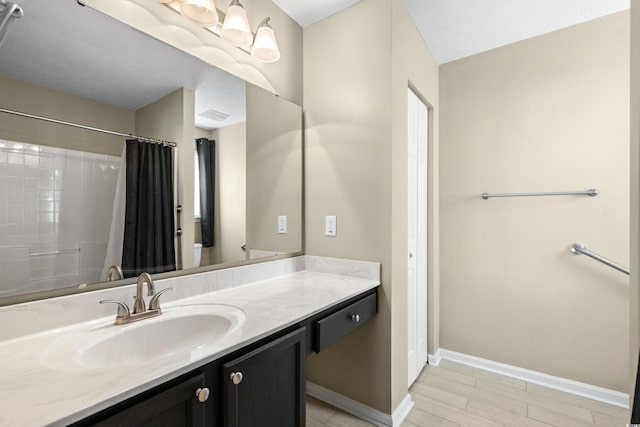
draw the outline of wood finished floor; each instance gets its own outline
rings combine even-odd
[[[624,409],[508,377],[448,361],[442,361],[438,367],[426,366],[410,390],[415,405],[406,420],[402,423],[402,427],[454,427],[458,426],[481,427],[583,427],[587,426],[614,427],[625,427],[630,420],[630,411]],[[364,427],[372,425],[308,396],[307,405],[307,427]]]

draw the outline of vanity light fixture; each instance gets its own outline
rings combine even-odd
[[[240,46],[250,46],[253,41],[253,37],[245,9],[239,0],[232,0],[227,11],[220,33],[222,38],[230,42]]]
[[[214,0],[182,0],[180,4],[180,12],[188,18],[204,27],[209,27],[214,26],[219,23],[219,18]]]
[[[6,0],[0,0],[0,44],[1,46],[8,33],[9,26],[14,19],[18,18],[22,18],[24,14],[23,9],[15,3],[10,2]]]
[[[244,7],[239,0],[232,0],[226,13],[216,9],[214,0],[154,0],[159,3],[163,3],[173,11],[179,13],[198,24],[219,37],[234,44],[240,49],[248,53],[255,59],[262,62],[269,63],[278,61],[281,56],[273,29],[269,23],[270,17],[263,19],[259,24],[254,38]]]
[[[278,61],[280,58],[280,53],[273,29],[269,23],[270,18],[266,17],[259,25],[256,34],[255,40],[251,52],[252,57],[260,61],[270,63]]]

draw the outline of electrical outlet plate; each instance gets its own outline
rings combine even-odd
[[[278,234],[287,234],[287,219],[286,215],[280,215],[282,216],[278,216]]]
[[[325,234],[326,236],[335,237],[337,236],[337,217],[334,215],[327,215],[325,221]]]

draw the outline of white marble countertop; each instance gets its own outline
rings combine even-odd
[[[307,318],[336,304],[376,287],[380,281],[341,275],[308,271],[302,271],[231,288],[202,294],[164,304],[167,310],[172,306],[190,304],[230,304],[243,310],[247,318],[234,332],[207,347],[207,352],[191,352],[188,357],[170,357],[140,365],[125,365],[109,368],[56,369],[46,366],[41,356],[48,346],[64,337],[92,326],[112,323],[114,315],[0,342],[0,427],[62,426],[79,420],[169,380]],[[100,298],[96,296],[96,305]]]

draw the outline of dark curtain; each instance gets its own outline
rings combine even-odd
[[[202,243],[203,247],[209,247],[214,246],[214,207],[215,185],[215,141],[204,138],[200,138],[196,140],[196,146],[198,158],[199,172],[200,196],[200,221],[202,232]]]
[[[126,140],[126,199],[122,267],[125,277],[133,277],[145,272],[152,274],[176,270],[174,238],[175,234],[174,213],[172,147],[135,140]]]

